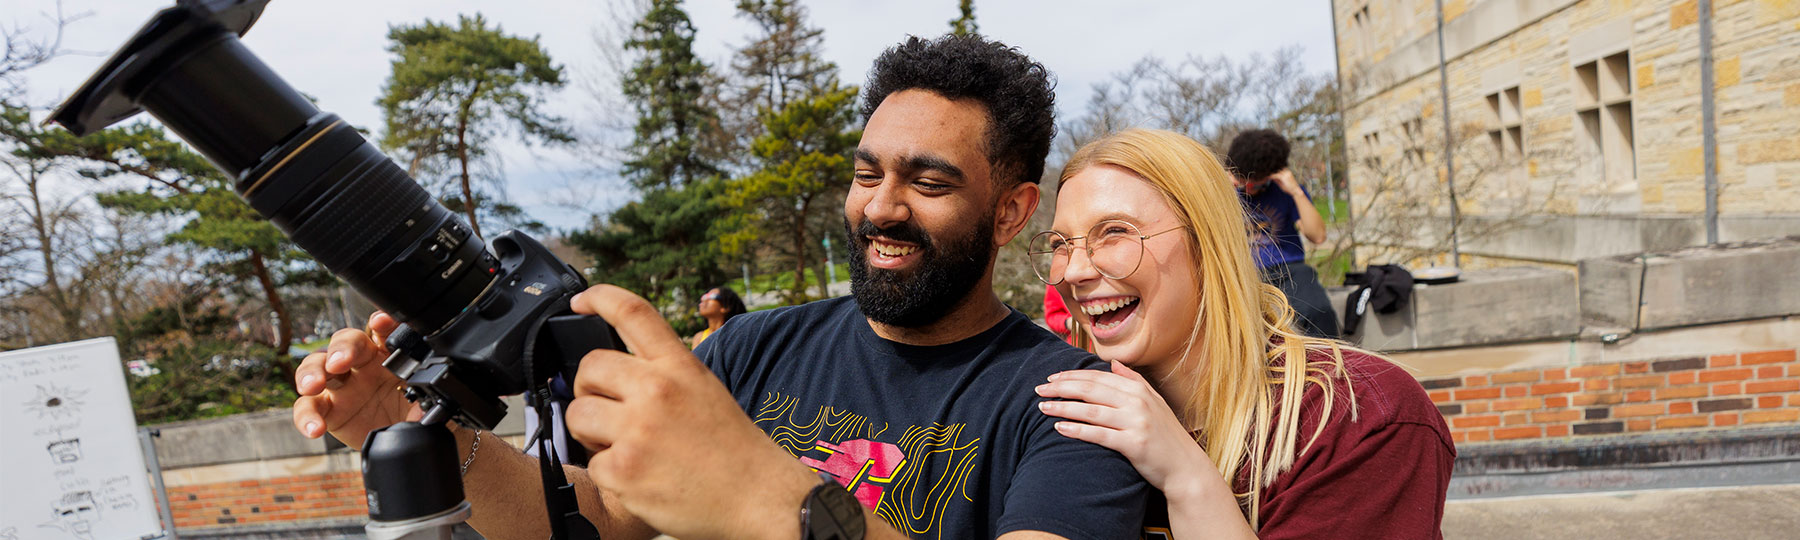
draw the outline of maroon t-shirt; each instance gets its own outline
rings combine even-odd
[[[1260,493],[1260,539],[1297,538],[1442,539],[1441,523],[1455,452],[1446,423],[1419,383],[1403,369],[1376,356],[1345,350],[1344,359],[1357,406],[1357,419],[1351,422],[1343,379],[1337,379],[1337,400],[1324,430],[1293,466]],[[1317,387],[1310,387],[1303,401],[1299,448],[1303,450],[1318,422],[1324,396]],[[1167,538],[1167,501],[1155,493],[1148,508],[1145,538]],[[1240,491],[1247,485],[1247,478],[1237,478]],[[1315,362],[1329,353],[1314,351]]]

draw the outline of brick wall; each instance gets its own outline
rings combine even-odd
[[[356,520],[368,516],[360,472],[328,473],[169,487],[169,494],[171,510],[178,529],[187,529],[233,525],[278,522]]]
[[[1800,422],[1800,361],[1796,361],[1796,349],[1735,354],[1497,372],[1454,377],[1428,378],[1420,381],[1451,427],[1453,441],[1459,444],[1506,440],[1584,437],[1667,430],[1733,428],[1755,424]]]
[[[1730,430],[1759,425],[1800,423],[1800,363],[1795,348],[1745,353],[1493,372],[1451,377],[1426,377],[1420,381],[1451,426],[1453,440],[1460,446],[1503,440],[1566,440],[1670,430]],[[267,523],[360,521],[366,517],[365,494],[358,471],[341,468],[328,472],[170,485],[169,494],[177,528],[188,531]],[[296,465],[276,463],[258,469],[275,475]]]

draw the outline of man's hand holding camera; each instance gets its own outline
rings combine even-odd
[[[797,513],[807,492],[821,481],[817,475],[775,444],[748,419],[719,379],[698,360],[648,302],[625,289],[601,284],[575,297],[571,303],[575,312],[600,316],[613,326],[632,352],[593,350],[583,358],[567,415],[569,432],[593,453],[586,472],[591,480],[625,511],[662,532],[687,539],[760,537],[790,539],[800,535]],[[343,330],[334,335],[327,348],[307,357],[295,372],[301,398],[294,403],[294,426],[310,438],[329,433],[357,448],[372,430],[421,417],[420,409],[396,390],[403,382],[380,365],[387,352],[382,340],[398,323],[383,312],[371,317],[368,330]],[[870,538],[897,532],[870,530]]]
[[[327,347],[306,357],[296,371],[297,390],[301,396],[293,406],[295,427],[304,435],[315,438],[328,432],[350,447],[359,449],[370,431],[405,421],[417,421],[423,416],[419,407],[406,399],[398,389],[404,383],[380,364],[388,354],[382,340],[399,325],[386,313],[377,312],[371,316],[367,330],[343,329],[334,334]]]
[[[586,470],[597,486],[614,494],[626,510],[662,532],[681,538],[800,538],[798,511],[808,490],[820,482],[819,477],[774,443],[749,420],[719,379],[696,358],[648,302],[624,289],[600,284],[575,297],[572,304],[577,313],[599,315],[613,325],[633,353],[593,350],[583,358],[568,415],[569,432],[593,453]]]

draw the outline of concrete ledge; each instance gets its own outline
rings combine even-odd
[[[218,463],[227,463],[324,454],[328,449],[325,440],[309,440],[293,428],[291,409],[276,409],[257,413],[160,425],[161,435],[156,441],[158,460],[163,469],[171,469]]]
[[[293,427],[291,408],[284,408],[219,418],[164,424],[152,427],[162,432],[155,442],[160,466],[166,470],[212,465],[320,455],[345,446],[328,436],[314,441],[303,436]],[[508,408],[506,417],[493,431],[503,436],[514,436],[524,433],[524,404],[520,395],[502,398]]]
[[[1473,230],[1489,229],[1487,233],[1466,239],[1461,246],[1462,254],[1553,264],[1576,264],[1587,259],[1683,249],[1705,245],[1705,222],[1700,216],[1675,214],[1583,214],[1579,215],[1539,215],[1502,219],[1470,214],[1463,218]],[[1800,233],[1800,214],[1769,214],[1765,215],[1728,215],[1719,217],[1720,241],[1725,242],[1742,242],[1773,239]],[[1447,216],[1421,220],[1420,236],[1434,237],[1446,234]],[[1422,246],[1413,239],[1387,239],[1380,244]]]
[[[1742,429],[1568,439],[1522,443],[1492,443],[1459,446],[1449,496],[1456,499],[1622,490],[1800,483],[1800,425],[1776,428]]]
[[[1354,339],[1360,347],[1380,351],[1398,351],[1548,340],[1576,336],[1579,332],[1580,318],[1576,303],[1569,300],[1578,294],[1575,277],[1567,272],[1533,267],[1508,267],[1467,272],[1457,283],[1438,285],[1415,285],[1411,300],[1396,313],[1382,314],[1370,312],[1363,320]],[[1334,288],[1327,293],[1340,319],[1351,288]]]
[[[1484,344],[1544,340],[1577,335],[1580,323],[1578,305],[1570,300],[1578,295],[1575,277],[1567,272],[1533,267],[1510,267],[1468,272],[1456,283],[1416,288],[1413,296],[1417,348],[1437,348]]]
[[[182,538],[247,540],[327,539],[366,538],[364,526],[366,519],[357,520],[330,520],[240,525],[179,529],[178,533]]]
[[[1800,347],[1800,317],[1788,317],[1640,332],[1614,343],[1575,338],[1506,345],[1390,352],[1390,358],[1407,366],[1420,378],[1466,375],[1531,368],[1568,367],[1678,358],[1701,357],[1723,354],[1789,349]]]
[[[181,538],[232,540],[326,540],[363,539],[367,538],[365,527],[366,519],[353,520],[329,520],[268,524],[235,525],[231,526],[179,529]],[[458,524],[452,531],[451,540],[481,540],[485,538],[466,524]]]
[[[1800,313],[1800,281],[1793,278],[1794,268],[1800,268],[1800,235],[1781,239],[1682,249],[1668,252],[1582,260],[1580,299],[1582,316],[1589,325],[1641,330],[1678,327],[1770,317]]]
[[[1744,539],[1792,538],[1800,523],[1800,485],[1788,484],[1590,493],[1564,495],[1452,500],[1446,504],[1442,529],[1444,538],[1460,540],[1509,540],[1535,538],[1608,538],[1642,540]]]

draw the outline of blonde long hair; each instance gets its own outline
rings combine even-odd
[[[1343,367],[1342,342],[1306,337],[1293,330],[1294,312],[1279,289],[1262,282],[1250,255],[1244,210],[1229,174],[1212,152],[1187,136],[1164,130],[1130,129],[1087,144],[1075,153],[1060,175],[1063,182],[1092,165],[1110,165],[1124,168],[1157,188],[1190,233],[1186,237],[1195,264],[1199,309],[1182,358],[1158,384],[1163,389],[1182,387],[1195,397],[1175,415],[1188,429],[1200,428],[1197,440],[1236,491],[1239,477],[1247,480],[1248,491],[1235,494],[1253,529],[1259,527],[1259,495],[1281,473],[1289,469],[1319,436],[1339,399],[1346,401],[1353,422],[1356,412],[1350,395],[1338,395],[1333,380],[1348,380]],[[1302,401],[1308,385],[1320,388],[1325,398],[1316,427],[1300,448]],[[1309,350],[1329,351],[1328,360],[1309,361]]]

